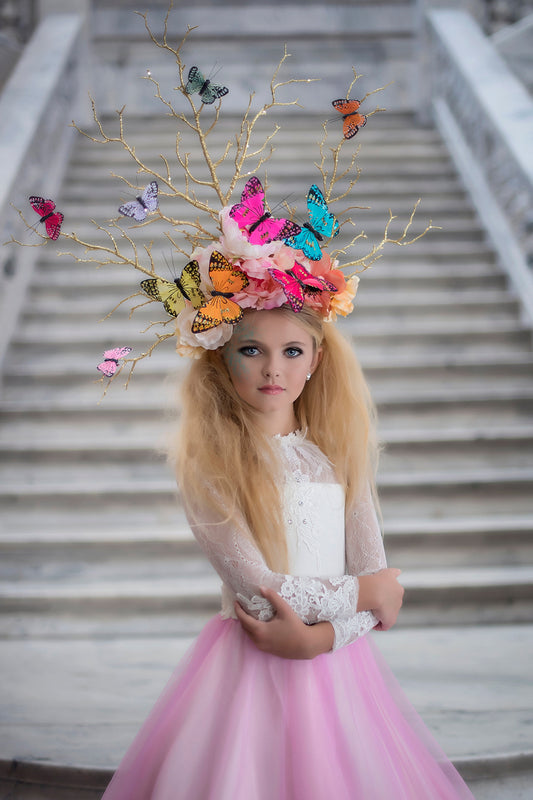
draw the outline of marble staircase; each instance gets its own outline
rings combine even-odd
[[[378,404],[383,452],[378,480],[390,563],[402,568],[407,599],[397,629],[375,638],[416,706],[481,799],[525,798],[533,767],[531,663],[533,652],[533,389],[531,331],[521,322],[520,311],[435,130],[417,128],[410,114],[377,114],[359,135],[361,175],[351,203],[371,208],[352,212],[357,231],[378,242],[390,209],[404,223],[418,197],[423,198],[412,227],[416,233],[431,219],[438,228],[410,247],[391,247],[361,279],[356,312],[341,325],[353,341]],[[22,798],[92,798],[98,795],[182,652],[218,605],[219,582],[188,530],[171,474],[162,455],[175,389],[186,366],[164,345],[140,365],[126,392],[117,381],[103,399],[95,368],[104,349],[124,343],[139,350],[154,307],[128,318],[127,307],[100,321],[118,302],[137,288],[137,276],[126,268],[80,264],[45,247],[8,355],[0,404],[0,554],[0,631],[6,676],[16,670],[21,680],[11,688],[5,721],[0,724],[0,796]],[[79,138],[58,205],[65,213],[65,228],[94,238],[89,219],[106,220],[127,196],[110,171],[136,178],[124,154]],[[270,206],[287,197],[301,208],[314,172],[321,119],[287,115],[268,172]],[[170,142],[170,124],[130,119],[128,134],[150,164]],[[163,273],[177,268],[155,225],[131,232],[139,244],[153,240]],[[226,115],[212,136],[216,149],[235,128],[237,119]]]

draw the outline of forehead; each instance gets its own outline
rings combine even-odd
[[[294,319],[285,313],[273,309],[249,313],[244,315],[243,319],[235,326],[235,330],[231,340],[237,343],[248,340],[261,341],[266,341],[273,344],[279,343],[296,342],[305,344],[313,341],[309,333]]]

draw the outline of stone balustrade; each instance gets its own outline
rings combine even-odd
[[[420,103],[424,110],[431,108],[436,122],[456,163],[490,239],[522,303],[525,321],[533,325],[533,199],[533,102],[524,87],[511,72],[492,44],[469,15],[464,12],[446,9],[431,11],[426,15],[424,80]]]
[[[61,184],[74,132],[69,123],[77,114],[83,77],[82,63],[84,58],[83,19],[80,15],[51,15],[43,20],[26,46],[24,52],[6,84],[0,97],[0,318],[2,322],[0,338],[0,364],[11,336],[40,247],[23,247],[13,244],[4,244],[13,238],[38,246],[42,240],[27,227],[16,210],[21,209],[32,223],[39,221],[27,202],[30,194],[54,197]]]

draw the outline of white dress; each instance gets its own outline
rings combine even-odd
[[[222,612],[208,623],[178,668],[128,751],[104,796],[105,800],[400,800],[453,800],[473,796],[414,711],[365,635],[377,622],[370,612],[357,612],[358,577],[385,567],[382,539],[370,492],[345,516],[343,491],[327,458],[300,432],[276,439],[280,450],[290,575],[270,571],[247,530],[244,519],[219,522],[188,501],[186,507],[193,532],[223,581]],[[259,592],[262,586],[276,590],[308,625],[328,619],[336,631],[333,651],[309,660],[289,660],[261,652],[250,641],[233,615],[235,597],[258,618],[269,620],[272,608]]]

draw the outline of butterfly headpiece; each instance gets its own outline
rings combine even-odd
[[[106,351],[96,368],[111,381],[128,364],[131,375],[138,360],[150,355],[159,343],[176,335],[178,353],[192,356],[221,347],[230,337],[246,309],[265,310],[288,306],[296,315],[309,306],[328,322],[351,313],[359,279],[357,275],[373,263],[386,243],[405,244],[412,216],[397,239],[389,235],[390,214],[381,242],[370,245],[368,253],[347,259],[341,267],[327,248],[340,232],[341,224],[328,205],[349,196],[358,178],[355,147],[342,164],[339,160],[342,145],[350,146],[350,140],[377,109],[360,115],[359,107],[372,91],[359,100],[350,99],[350,91],[359,76],[355,73],[345,99],[332,101],[342,118],[342,132],[336,124],[337,145],[329,147],[326,125],[319,146],[322,159],[315,163],[322,180],[312,182],[297,204],[299,213],[278,210],[267,202],[266,191],[258,176],[250,176],[250,164],[260,168],[273,152],[272,139],[278,129],[264,135],[255,127],[272,108],[299,105],[298,100],[281,100],[276,92],[285,86],[315,80],[307,78],[278,79],[278,73],[288,55],[286,48],[270,83],[270,97],[257,112],[253,106],[253,95],[233,138],[228,138],[222,153],[210,151],[213,130],[222,118],[230,88],[214,82],[196,65],[186,67],[180,52],[193,27],[174,49],[165,37],[161,40],[151,31],[145,15],[145,24],[152,41],[172,56],[177,67],[176,101],[166,98],[154,72],[148,69],[146,79],[152,82],[165,112],[179,128],[173,145],[181,176],[175,176],[167,154],[160,154],[163,167],[144,162],[124,136],[123,108],[118,111],[120,136],[108,135],[92,104],[97,135],[78,131],[99,144],[120,142],[134,161],[136,172],[150,177],[148,182],[120,205],[117,201],[118,218],[110,220],[107,226],[96,223],[99,241],[86,241],[75,233],[60,232],[63,216],[53,201],[34,195],[29,199],[49,239],[64,237],[82,247],[83,256],[74,255],[76,261],[130,265],[143,274],[143,280],[135,285],[128,299],[142,295],[141,305],[152,303],[160,308],[164,319],[151,321],[146,330],[162,322],[165,328],[154,337],[155,341],[137,356],[122,342]],[[160,275],[151,243],[140,248],[135,231],[154,223],[173,226],[163,234],[184,258],[176,275]],[[195,218],[173,217],[173,199],[195,210]],[[345,253],[357,239],[364,237],[361,232],[336,252]],[[190,146],[189,133],[196,143],[196,153],[182,149]],[[118,175],[132,191],[138,183]],[[246,181],[235,198],[235,186],[245,175]],[[252,133],[263,138],[263,144],[251,139]],[[102,245],[100,232],[109,236]],[[216,236],[211,233],[213,226],[219,227]],[[335,168],[328,168],[330,155]],[[215,196],[221,205],[211,203]]]
[[[173,280],[157,277],[143,280],[139,286],[150,299],[161,302],[167,314],[175,318],[179,353],[196,356],[203,349],[216,349],[226,342],[247,308],[260,310],[289,305],[296,314],[306,305],[312,307],[327,320],[333,320],[337,314],[345,315],[352,310],[358,278],[346,279],[336,262],[322,249],[327,240],[337,235],[340,223],[329,210],[321,190],[315,184],[310,187],[307,197],[308,221],[301,225],[290,219],[277,217],[268,209],[263,186],[255,175],[246,182],[239,203],[222,208],[219,217],[222,235],[208,246],[196,249],[179,277]]]

